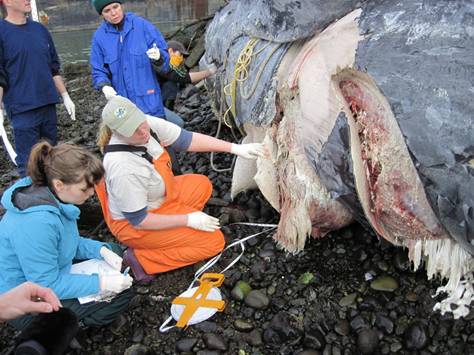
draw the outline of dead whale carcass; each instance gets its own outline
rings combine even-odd
[[[255,179],[263,194],[281,214],[279,228],[275,237],[282,246],[293,253],[301,250],[308,235],[319,236],[350,223],[352,219],[367,220],[378,234],[395,244],[408,247],[416,267],[426,257],[429,278],[437,273],[450,279],[446,288],[459,304],[454,316],[465,315],[474,294],[471,277],[474,267],[474,127],[473,123],[474,102],[468,99],[474,91],[472,65],[474,46],[474,4],[464,1],[296,1],[234,1],[216,15],[206,34],[206,61],[218,61],[222,66],[213,86],[216,106],[227,120],[230,114],[253,140],[264,137],[270,148],[272,160],[260,161]],[[239,161],[233,179],[239,181]],[[449,301],[438,306],[449,311]],[[236,24],[225,29],[227,23]]]

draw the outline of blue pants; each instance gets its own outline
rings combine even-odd
[[[15,147],[17,155],[16,159],[17,169],[21,177],[26,176],[26,168],[31,148],[42,139],[46,139],[54,146],[57,142],[57,117],[55,104],[51,104],[32,110],[20,113],[10,114],[10,119],[13,129]]]
[[[182,128],[184,126],[184,122],[182,118],[177,114],[173,111],[169,110],[168,108],[164,107],[165,114],[166,116],[166,120],[177,125]]]

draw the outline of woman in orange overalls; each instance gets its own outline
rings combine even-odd
[[[169,156],[163,147],[172,146],[174,150],[229,152],[251,160],[263,155],[263,144],[233,144],[203,134],[190,132],[162,119],[145,114],[126,98],[118,96],[111,99],[104,108],[102,115],[102,125],[98,143],[105,153],[104,162],[105,178],[96,188],[106,222],[112,233],[118,240],[129,247],[124,256],[124,262],[130,266],[137,281],[150,281],[155,274],[195,263],[213,256],[220,252],[225,245],[218,219],[201,212],[212,193],[212,184],[206,176],[195,174],[173,176]]]

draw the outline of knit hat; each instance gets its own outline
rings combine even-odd
[[[189,53],[181,42],[173,40],[171,40],[167,42],[169,48],[173,49],[175,51],[179,51],[183,56],[185,55],[189,55]]]
[[[101,15],[104,7],[112,3],[118,3],[122,4],[122,0],[91,0],[92,5],[94,6],[99,15]]]
[[[133,103],[127,98],[120,96],[116,96],[108,101],[102,112],[102,119],[104,124],[112,130],[117,132],[125,137],[131,137],[139,126],[146,121],[146,115]]]

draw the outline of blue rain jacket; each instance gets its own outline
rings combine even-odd
[[[2,270],[0,274],[0,294],[26,281],[31,281],[52,289],[60,299],[70,299],[97,293],[99,289],[99,278],[97,274],[90,275],[70,274],[73,259],[88,259],[95,258],[102,259],[99,252],[104,243],[81,237],[78,232],[77,223],[80,211],[76,206],[59,202],[49,190],[45,191],[50,194],[47,199],[43,198],[44,204],[33,203],[31,208],[19,209],[15,203],[15,195],[31,185],[31,179],[27,177],[18,181],[4,192],[1,202],[6,211],[0,223],[0,258],[2,265]]]
[[[122,29],[120,30],[104,20],[93,35],[90,59],[94,87],[99,90],[105,85],[111,85],[119,95],[129,98],[133,102],[146,114],[165,118],[160,89],[151,61],[146,54],[147,50],[155,44],[159,48],[161,56],[164,59],[162,69],[165,72],[169,70],[169,55],[167,51],[167,45],[161,33],[154,25],[142,18],[132,13],[126,13]]]

